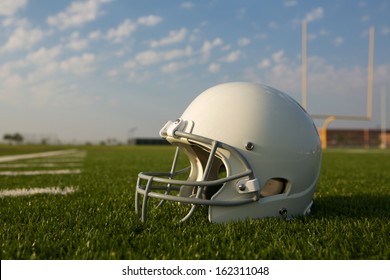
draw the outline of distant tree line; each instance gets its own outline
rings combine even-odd
[[[20,133],[16,133],[12,134],[5,134],[3,137],[4,140],[9,142],[10,144],[13,143],[19,144],[23,142],[24,138],[23,137]]]

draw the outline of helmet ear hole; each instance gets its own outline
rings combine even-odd
[[[260,192],[260,196],[263,197],[267,197],[280,194],[284,192],[285,192],[287,184],[287,180],[286,180],[282,178],[274,178],[267,180],[267,181],[263,187]]]

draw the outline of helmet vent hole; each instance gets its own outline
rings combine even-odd
[[[260,192],[261,197],[267,197],[280,194],[286,192],[287,180],[280,178],[273,178],[268,180],[267,181],[263,187]]]

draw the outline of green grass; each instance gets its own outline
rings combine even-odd
[[[201,209],[187,223],[177,223],[183,214],[175,203],[167,203],[160,209],[149,209],[147,223],[141,223],[134,211],[134,193],[137,174],[141,171],[164,171],[169,170],[174,150],[170,147],[82,147],[87,153],[82,165],[82,174],[25,176],[0,176],[0,190],[25,187],[76,186],[79,191],[65,196],[44,194],[24,197],[0,197],[0,259],[390,259],[390,153],[376,150],[368,152],[333,150],[324,151],[322,173],[315,197],[313,213],[309,216],[289,221],[273,218],[225,224],[212,224],[207,221],[207,209]],[[0,155],[41,151],[47,147],[0,146]],[[0,164],[0,170],[9,170]]]
[[[4,145],[0,144],[0,156],[7,155],[15,155],[20,154],[37,153],[42,152],[60,150],[67,149],[70,148],[65,146],[59,145],[61,146],[51,145],[48,146],[44,145]]]

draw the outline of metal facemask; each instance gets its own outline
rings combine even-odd
[[[260,197],[260,188],[259,183],[245,158],[233,147],[215,140],[192,134],[193,122],[188,120],[179,119],[174,122],[170,121],[161,129],[160,135],[173,145],[177,146],[170,172],[139,172],[136,188],[135,203],[135,212],[141,216],[141,221],[146,222],[147,209],[149,197],[161,200],[157,207],[161,207],[165,201],[171,201],[192,206],[185,217],[180,220],[185,221],[192,217],[199,205],[209,206],[209,220],[212,206],[238,206],[258,201]],[[180,152],[187,154],[191,166],[180,170],[176,170]],[[188,178],[184,181],[176,178],[188,172]],[[218,173],[223,170],[227,175],[219,178]],[[140,201],[140,196],[143,196],[141,208]]]

